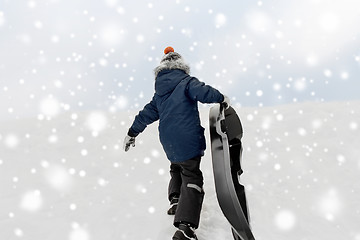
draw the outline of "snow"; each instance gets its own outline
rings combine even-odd
[[[25,211],[35,212],[39,210],[41,207],[43,202],[40,191],[38,190],[31,190],[33,191],[29,191],[22,196],[21,205],[20,203],[20,208],[24,210]]]
[[[331,12],[325,12],[320,15],[318,22],[319,26],[326,32],[330,33],[334,33],[337,31],[340,24],[338,15]]]
[[[359,51],[358,42],[360,30],[353,22],[359,22],[359,2],[355,0],[336,0],[326,3],[322,1],[306,0],[298,2],[282,0],[276,1],[238,1],[229,6],[225,6],[219,2],[197,1],[171,1],[143,2],[108,0],[91,2],[83,0],[74,2],[53,0],[43,1],[4,1],[0,8],[0,34],[4,37],[0,44],[0,70],[1,76],[0,93],[1,118],[11,119],[38,115],[42,120],[67,111],[86,111],[92,109],[109,109],[113,112],[138,109],[146,103],[153,91],[153,71],[162,56],[164,47],[171,45],[180,53],[191,66],[192,74],[207,83],[220,89],[231,97],[236,96],[235,104],[243,106],[269,106],[308,101],[344,101],[358,99]],[[24,17],[19,21],[19,15]]]
[[[225,25],[227,21],[227,17],[223,14],[222,13],[218,13],[215,17],[215,22],[216,28],[219,28]]]
[[[360,240],[358,199],[359,195],[358,177],[360,169],[359,148],[359,36],[360,6],[358,0],[250,1],[234,1],[229,7],[221,2],[197,1],[121,1],[117,0],[89,1],[30,0],[26,1],[5,1],[0,4],[0,178],[0,239],[50,239],[54,240],[133,239],[170,239],[175,229],[171,226],[172,218],[166,215],[168,203],[166,199],[169,164],[159,143],[156,123],[137,139],[136,148],[127,153],[122,150],[124,136],[138,110],[151,99],[154,89],[153,70],[160,60],[165,46],[173,46],[190,65],[192,75],[220,90],[229,97],[241,116],[245,127],[244,146],[244,173],[242,180],[247,188],[253,227],[256,239],[297,239],[301,240],[324,239]],[[202,164],[206,182],[205,187],[206,193],[199,235],[200,239],[231,239],[229,228],[217,205],[213,185],[209,146]],[[203,125],[207,127],[208,105],[201,108]]]
[[[0,239],[65,239],[69,240],[114,239],[170,239],[175,230],[172,224],[173,217],[166,214],[168,206],[167,191],[169,163],[159,143],[156,123],[150,126],[137,138],[136,147],[125,153],[122,149],[122,142],[135,112],[97,112],[70,112],[56,115],[50,119],[26,118],[13,121],[2,121],[0,127],[0,174],[1,182]],[[358,227],[360,212],[358,204],[360,187],[357,183],[360,169],[358,124],[360,110],[358,101],[350,102],[304,103],[267,107],[246,107],[236,109],[243,121],[244,129],[243,175],[242,182],[246,188],[253,232],[257,240],[305,239],[309,240],[328,239],[359,239],[360,233]],[[209,144],[201,166],[205,179],[205,197],[200,226],[197,232],[199,239],[231,239],[230,228],[217,204],[212,172]],[[208,141],[208,107],[201,109],[201,117]],[[89,116],[94,116],[94,126],[89,128]],[[48,141],[51,135],[56,136],[56,141]],[[93,130],[99,131],[94,136]]]
[[[55,98],[51,97],[44,99],[40,102],[40,112],[46,116],[51,116],[49,117],[55,116],[59,113],[60,109],[59,103]]]
[[[285,209],[278,212],[275,216],[275,224],[278,229],[282,231],[289,231],[295,226],[296,220],[295,214],[292,211],[288,210]]]
[[[5,136],[4,142],[7,147],[10,148],[16,148],[18,146],[19,142],[19,141],[18,137],[14,134],[7,134],[9,135]]]
[[[0,11],[0,26],[2,26],[5,22],[4,13]]]

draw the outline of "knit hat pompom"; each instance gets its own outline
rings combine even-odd
[[[174,48],[170,46],[169,46],[165,48],[164,53],[165,55],[169,53],[170,52],[174,52]]]

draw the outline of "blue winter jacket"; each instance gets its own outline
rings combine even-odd
[[[129,135],[136,136],[144,130],[147,126],[155,121],[159,120],[159,130],[160,140],[167,156],[171,162],[181,162],[197,156],[202,156],[206,147],[204,132],[204,128],[201,126],[200,121],[197,102],[206,103],[219,103],[224,100],[224,96],[217,90],[201,82],[196,78],[190,76],[182,70],[178,69],[167,70],[162,71],[157,75],[155,83],[155,93],[152,99],[136,117],[129,131]]]

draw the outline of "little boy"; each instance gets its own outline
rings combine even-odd
[[[124,150],[128,151],[131,146],[135,147],[135,137],[144,130],[147,126],[155,121],[159,120],[159,131],[160,141],[168,158],[171,162],[170,169],[171,178],[168,190],[168,197],[171,205],[168,214],[175,215],[174,222],[174,226],[178,228],[173,237],[173,240],[197,240],[194,230],[198,228],[200,219],[200,214],[204,195],[203,186],[203,177],[200,168],[200,162],[206,148],[204,130],[200,123],[200,120],[197,103],[218,103],[225,102],[229,107],[229,99],[217,90],[201,82],[196,78],[189,75],[190,71],[190,67],[186,64],[180,54],[176,53],[172,47],[167,47],[164,51],[165,55],[162,58],[159,66],[155,68],[155,93],[152,99],[136,117],[125,138],[124,143]]]

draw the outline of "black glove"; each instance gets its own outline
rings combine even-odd
[[[224,108],[227,109],[230,107],[230,101],[229,97],[228,97],[224,95],[223,94],[224,98],[224,99],[222,103],[220,104],[223,104]]]
[[[125,151],[126,152],[130,149],[131,145],[133,147],[135,147],[135,137],[132,137],[127,135],[124,140],[123,148]]]

